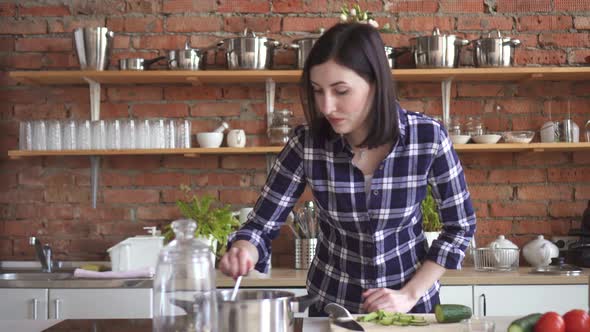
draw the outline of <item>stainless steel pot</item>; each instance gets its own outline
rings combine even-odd
[[[386,55],[389,65],[391,69],[395,68],[395,59],[400,56],[410,51],[410,49],[408,48],[396,48],[389,46],[384,46]]]
[[[297,297],[291,292],[282,291],[260,290],[239,290],[235,301],[230,301],[232,289],[218,291],[217,303],[218,307],[218,331],[229,331],[252,332],[268,331],[279,332],[294,332],[294,312],[302,312],[317,300],[317,296],[309,295]]]
[[[169,59],[168,66],[169,69],[178,70],[204,70],[207,62],[207,54],[209,50],[215,49],[217,45],[210,47],[200,49],[196,48],[191,48],[187,42],[184,49],[174,50],[169,51],[168,56]]]
[[[272,69],[274,50],[281,45],[278,41],[264,37],[257,36],[247,29],[244,32],[244,36],[240,37],[226,39],[221,42],[219,48],[226,51],[226,61],[228,69],[238,69],[255,70]]]
[[[472,42],[474,49],[474,63],[476,67],[508,67],[514,65],[514,48],[520,45],[520,40],[507,37],[502,37],[500,31],[496,30],[495,35],[488,34],[487,38],[481,38]]]
[[[292,44],[287,45],[287,48],[296,50],[296,65],[298,69],[303,69],[306,60],[313,46],[317,41],[320,37],[309,37],[293,40]]]
[[[458,67],[459,59],[460,47],[466,45],[470,42],[455,35],[441,35],[439,28],[434,28],[433,32],[431,36],[423,36],[410,39],[410,43],[412,50],[415,62],[417,68],[451,68]]]
[[[162,56],[151,59],[137,58],[125,58],[119,60],[119,70],[131,70],[140,71],[149,69],[150,66],[155,63],[166,58],[165,56]]]
[[[114,33],[105,27],[89,27],[85,28],[79,28],[74,31],[74,44],[78,59],[82,70],[97,70],[101,71],[107,69],[110,61],[110,56],[112,48]]]

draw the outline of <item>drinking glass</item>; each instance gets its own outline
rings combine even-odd
[[[122,132],[121,145],[123,149],[135,149],[137,146],[137,134],[136,123],[134,119],[130,119],[122,122]]]
[[[177,136],[176,147],[179,148],[190,148],[191,146],[191,122],[188,120],[179,120],[178,123],[177,128],[178,128],[177,132]]]
[[[92,146],[91,124],[89,120],[81,120],[76,123],[77,127],[77,140],[76,144],[77,149],[82,150],[90,150]]]
[[[26,121],[24,122],[20,122],[19,125],[19,149],[22,150],[32,150],[33,148],[33,122],[31,121]]]
[[[103,150],[107,148],[107,126],[105,120],[99,120],[97,121],[92,121],[91,128],[92,135],[91,144],[91,148],[95,150]]]
[[[110,149],[117,150],[121,149],[121,120],[109,120],[107,123],[107,148]]]
[[[150,148],[157,149],[162,149],[166,147],[165,134],[165,125],[163,119],[158,119],[154,120],[151,120],[150,125]]]
[[[77,134],[76,130],[77,128],[76,121],[72,120],[68,120],[63,123],[62,134],[63,139],[62,144],[63,150],[75,150],[77,147]]]
[[[176,132],[177,130],[175,120],[166,120],[164,121],[165,127],[165,148],[169,148],[173,149],[177,147],[176,144]]]
[[[33,122],[33,132],[32,139],[33,145],[33,150],[47,150],[47,126],[46,121],[42,120],[38,120]]]
[[[138,148],[143,149],[147,149],[151,147],[151,125],[150,120],[142,120],[139,122],[138,129]]]

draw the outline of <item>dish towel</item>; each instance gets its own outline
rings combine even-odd
[[[122,271],[118,272],[112,271],[99,272],[86,270],[78,268],[74,270],[74,277],[79,278],[84,278],[101,279],[105,278],[112,279],[123,278],[127,279],[140,278],[150,278],[154,276],[155,272],[153,267],[146,267],[141,269],[126,271]]]

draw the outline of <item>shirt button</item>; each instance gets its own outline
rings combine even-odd
[[[374,190],[373,193],[374,196],[378,196],[379,195],[379,191],[378,190]]]

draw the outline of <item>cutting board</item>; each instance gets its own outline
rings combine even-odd
[[[461,323],[453,323],[443,324],[437,323],[434,314],[417,314],[414,316],[423,316],[430,325],[424,326],[397,326],[393,325],[389,326],[385,326],[373,323],[365,322],[359,322],[364,328],[366,332],[384,332],[388,331],[401,332],[453,332],[462,331],[462,327]],[[334,324],[333,321],[330,321],[330,332],[350,332],[350,330],[345,329]]]

